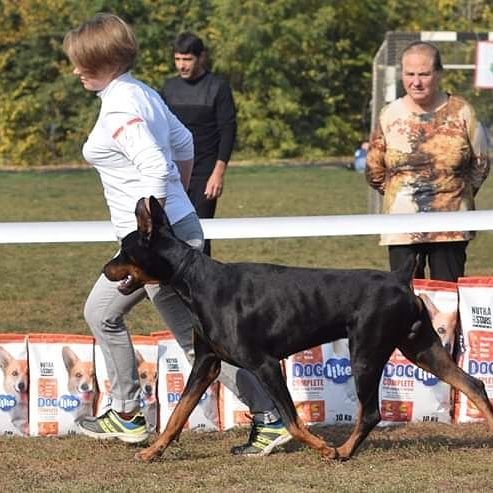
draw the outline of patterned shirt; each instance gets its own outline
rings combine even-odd
[[[371,138],[366,171],[367,179],[370,185],[384,195],[383,213],[413,213],[420,212],[474,210],[474,197],[489,173],[488,138],[486,130],[476,117],[474,109],[461,97],[449,96],[447,102],[432,113],[414,113],[407,108],[402,97],[382,108],[379,118],[379,123]],[[387,234],[381,236],[380,245],[399,245],[416,243],[470,240],[475,232],[443,232]]]

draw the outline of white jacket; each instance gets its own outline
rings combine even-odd
[[[195,210],[194,209],[181,183],[179,172],[174,160],[184,160],[193,159],[193,142],[191,133],[175,116],[169,109],[156,91],[126,73],[111,81],[98,95],[102,102],[98,119],[83,147],[84,158],[95,167],[100,175],[105,197],[117,237],[121,239],[130,232],[136,229],[135,206],[139,198],[153,195],[157,198],[166,198],[165,210],[172,225]]]

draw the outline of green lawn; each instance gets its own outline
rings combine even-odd
[[[324,463],[314,451],[295,443],[287,444],[284,453],[276,453],[265,459],[244,459],[231,456],[228,449],[247,439],[248,430],[238,429],[223,433],[183,433],[180,443],[171,445],[161,461],[143,465],[132,458],[137,448],[118,443],[99,443],[82,437],[44,438],[0,438],[0,484],[4,492],[147,492],[151,491],[227,493],[280,492],[409,492],[492,491],[491,464],[493,460],[493,438],[484,425],[411,424],[407,426],[374,430],[355,458],[345,463]],[[84,301],[103,264],[116,251],[115,243],[95,244],[25,245],[0,245],[0,332],[88,332],[82,314]],[[368,190],[363,176],[344,169],[305,167],[245,167],[228,171],[227,188],[219,206],[218,217],[316,215],[366,213]],[[108,218],[98,179],[93,171],[0,173],[0,221],[104,220]],[[215,257],[225,261],[263,261],[312,266],[387,268],[387,255],[374,236],[263,240],[227,240],[214,242]],[[468,274],[492,276],[493,235],[482,232],[469,248]],[[131,315],[128,323],[134,333],[146,333],[163,327],[148,303],[141,303]],[[323,427],[316,431],[331,443],[340,444],[350,431],[345,427]],[[493,187],[489,179],[480,193],[477,207],[493,210]]]
[[[79,243],[72,244],[0,245],[0,262],[2,285],[0,296],[0,332],[65,332],[88,333],[82,314],[85,299],[102,266],[116,252],[116,243]],[[219,203],[217,217],[289,216],[366,213],[369,192],[363,175],[341,168],[277,166],[232,167],[228,172],[225,192]],[[24,221],[107,220],[108,216],[97,174],[91,170],[70,170],[57,172],[38,172],[0,173],[0,221]],[[213,243],[214,256],[223,261],[262,261],[304,266],[388,268],[386,249],[378,246],[377,236],[350,236],[345,237],[233,240],[218,240]],[[493,266],[490,260],[493,249],[493,235],[484,231],[469,246],[468,275],[493,275]],[[135,333],[145,333],[162,328],[162,324],[148,303],[142,303],[130,314],[129,325]],[[489,178],[478,196],[478,209],[493,209],[493,187]]]

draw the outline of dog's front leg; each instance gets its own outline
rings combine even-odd
[[[251,369],[271,397],[277,408],[286,427],[294,439],[298,440],[319,451],[324,459],[335,459],[337,455],[336,449],[328,445],[323,438],[315,435],[308,430],[298,415],[280,368],[279,361],[267,355],[263,355],[264,362],[259,366]]]
[[[165,430],[151,446],[138,452],[135,456],[138,460],[150,461],[159,457],[173,440],[178,438],[187,420],[208,387],[218,377],[220,370],[220,360],[210,351],[204,354],[204,348],[199,349],[195,343],[195,348],[196,354],[193,366],[184,391],[177,405],[169,419]]]

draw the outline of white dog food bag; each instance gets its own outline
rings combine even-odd
[[[285,360],[285,365],[287,385],[299,415],[305,424],[350,424],[354,422],[356,416],[357,398],[350,365],[348,339],[341,339],[333,343],[325,344],[292,355]]]
[[[95,343],[94,353],[95,365],[95,372],[98,392],[97,396],[96,411],[96,416],[103,416],[111,407],[111,400],[110,383],[104,358],[100,345]]]
[[[157,398],[157,375],[158,349],[157,340],[154,336],[134,335],[132,341],[136,356],[137,369],[141,388],[140,407],[142,412],[146,418],[147,428],[149,432],[155,432],[157,428],[158,405]],[[111,393],[110,389],[111,385],[108,375],[105,360],[99,344],[95,344],[95,360],[96,376],[99,392],[97,403],[97,410],[96,415],[101,416],[107,412],[111,407]]]
[[[159,428],[160,432],[164,431],[170,416],[180,399],[191,370],[191,366],[184,352],[169,330],[150,334],[158,339],[158,391],[159,413]],[[207,389],[198,405],[194,410],[184,428],[195,431],[219,431],[218,386],[216,382]]]
[[[219,382],[219,410],[221,431],[227,430],[239,426],[248,426],[252,424],[252,415],[248,406],[244,403],[229,389],[223,384]],[[282,373],[285,374],[284,362],[280,362]]]
[[[19,435],[23,436],[28,435],[28,400],[29,382],[27,348],[27,339],[25,334],[0,334],[0,435]]]
[[[241,401],[234,393],[221,383],[219,383],[219,404],[220,426],[221,430],[227,430],[237,426],[245,426],[251,424],[251,414],[248,406]]]
[[[56,436],[77,433],[77,421],[84,416],[93,416],[96,390],[94,367],[94,341],[91,336],[62,334],[46,334],[28,334],[28,345],[30,385],[29,410],[29,428],[31,436]]]
[[[459,359],[459,365],[463,370],[476,378],[482,380],[485,385],[489,399],[493,404],[493,325],[492,321],[493,299],[493,277],[466,277],[458,279],[459,301],[459,309],[463,336],[464,350]],[[455,415],[456,421],[460,423],[477,422],[484,420],[483,416],[475,406],[464,394],[457,392],[456,398]]]
[[[385,366],[380,384],[380,408],[382,420],[379,424],[383,426],[408,422],[441,422],[450,423],[452,414],[452,400],[451,387],[437,378],[432,374],[421,369],[409,361],[399,350],[395,350],[389,361]],[[456,283],[422,279],[415,279],[413,283],[415,293],[421,297],[429,313],[434,327],[440,337],[445,348],[452,354],[458,322],[458,299]]]

